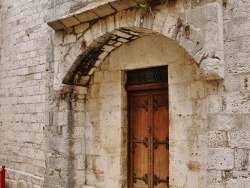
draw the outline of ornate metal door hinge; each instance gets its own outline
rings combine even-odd
[[[165,141],[158,141],[158,139],[154,137],[153,139],[153,143],[154,149],[157,149],[160,144],[165,144],[167,149],[169,149],[169,139],[167,136]]]
[[[153,102],[153,111],[156,112],[157,111],[159,107],[163,106],[167,107],[166,108],[167,111],[169,107],[168,108],[168,103],[167,98],[165,101],[161,102],[158,103],[158,101],[154,99]]]
[[[133,173],[133,183],[136,183],[137,180],[141,180],[145,182],[145,184],[148,184],[148,175],[146,174],[142,177],[136,177],[136,175],[137,174]]]
[[[136,146],[136,144],[140,143],[143,144],[147,149],[148,145],[148,138],[147,137],[143,137],[145,138],[141,141],[137,141],[136,137],[134,136],[133,135],[132,144],[132,152],[134,153]]]
[[[148,101],[146,100],[142,103],[144,104],[137,104],[134,100],[133,103],[133,110],[136,111],[138,107],[139,108],[142,108],[146,110],[147,112],[148,110]]]
[[[169,177],[168,177],[165,179],[161,179],[155,175],[153,177],[153,182],[156,187],[159,183],[166,183],[169,187]]]

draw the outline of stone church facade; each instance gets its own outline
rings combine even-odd
[[[38,1],[26,0],[1,0],[0,14],[1,18],[0,43],[1,48],[0,75],[0,163],[6,165],[7,174],[6,185],[11,188],[124,188],[128,187],[149,188],[155,187],[162,188],[243,188],[250,187],[250,56],[250,0],[157,0],[153,1],[137,0],[42,0]],[[148,70],[160,70],[167,78],[157,82],[129,85],[129,75],[135,71],[152,75]],[[160,96],[164,91],[164,103],[155,105],[154,97],[151,111],[147,102],[137,105],[134,100],[140,103],[145,96]],[[139,126],[141,121],[145,123],[146,134],[145,139],[137,141],[133,136],[135,126]],[[166,130],[167,140],[158,141],[150,132],[153,125],[160,122],[163,128],[156,129],[160,134]],[[155,149],[159,149],[160,162],[155,164]],[[160,177],[156,176],[154,168],[164,175]],[[137,153],[139,148],[144,148],[140,150],[141,154],[134,157],[134,149]],[[135,111],[145,114],[141,116],[134,115]],[[144,129],[139,129],[138,136],[143,133]],[[150,150],[144,156],[145,147]],[[162,113],[154,117],[156,111]],[[161,157],[165,151],[167,156]]]

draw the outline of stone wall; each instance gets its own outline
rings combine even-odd
[[[46,14],[47,1],[11,1],[3,0],[1,3],[1,51],[0,74],[0,127],[1,136],[0,149],[0,163],[6,165],[7,169],[7,187],[42,187],[44,180],[44,175],[46,166],[45,161],[45,142],[44,126],[46,90],[45,88],[46,64],[46,47],[49,42],[47,36],[48,27],[44,22],[44,18]]]
[[[53,92],[53,82],[50,82],[50,89],[51,91],[46,110],[46,121],[45,125],[46,129],[46,170],[44,187],[82,187],[85,182],[85,159],[84,155],[85,151],[85,139],[84,141],[85,129],[85,98],[86,88],[70,87],[66,90],[59,92]]]
[[[44,0],[40,1],[25,1],[1,0],[1,27],[0,96],[0,163],[7,165],[7,187],[14,187],[104,187],[126,187],[126,173],[127,109],[126,92],[124,86],[126,79],[126,70],[169,64],[170,83],[170,151],[171,155],[170,184],[173,187],[245,188],[250,186],[250,137],[249,133],[250,111],[250,68],[248,60],[250,53],[249,31],[250,27],[249,12],[250,2],[245,0],[231,0],[179,1],[175,8],[161,5],[154,17],[150,14],[145,16],[134,1],[116,1],[110,0],[99,7],[98,11],[112,8],[111,14],[103,14],[99,21],[93,20],[75,25],[64,17],[70,18],[71,13],[95,1]],[[74,67],[83,66],[82,59],[93,46],[102,49],[95,62],[89,66],[86,75],[74,71]],[[63,85],[62,82],[68,73],[72,78],[76,75],[82,78],[84,84],[90,83],[88,87]],[[53,31],[45,22],[56,23],[61,21],[65,23],[65,30]],[[117,39],[105,40],[111,36],[118,36],[120,43],[112,43]],[[183,31],[188,24],[191,34],[187,37]],[[127,33],[121,30],[120,27],[132,29]],[[152,43],[158,47],[153,50],[149,48]],[[182,19],[182,24],[178,26],[178,18]],[[71,82],[75,84],[81,85],[81,82]],[[131,34],[133,40],[127,40]],[[129,54],[124,59],[124,53]]]
[[[247,35],[248,25],[247,14],[248,3],[244,1],[237,1],[217,2],[223,12],[215,12],[211,5],[209,1],[196,4],[190,14],[189,10],[191,3],[186,5],[187,10],[185,14],[180,13],[180,18],[187,19],[193,31],[191,42],[189,42],[183,38],[178,41],[191,55],[194,51],[195,47],[194,41],[198,38],[196,42],[204,44],[207,51],[201,56],[197,55],[196,61],[203,58],[212,57],[202,63],[208,63],[207,69],[216,70],[217,58],[224,64],[224,56],[226,61],[221,71],[226,74],[225,78],[207,81],[206,84],[200,82],[194,81],[188,89],[193,91],[190,93],[186,93],[186,98],[194,99],[193,107],[199,109],[197,117],[190,120],[195,122],[196,129],[192,126],[195,125],[186,120],[181,120],[177,118],[174,122],[182,128],[183,123],[187,121],[186,133],[182,132],[187,142],[187,136],[193,144],[197,144],[196,140],[192,139],[198,135],[200,141],[198,145],[191,147],[183,148],[183,143],[179,146],[175,143],[172,151],[174,156],[182,156],[178,151],[186,151],[190,158],[196,158],[202,161],[201,165],[195,161],[187,161],[181,166],[179,162],[175,162],[174,168],[179,165],[179,167],[174,174],[178,174],[178,170],[188,167],[189,171],[206,168],[207,170],[202,180],[193,172],[184,173],[183,177],[187,176],[190,181],[185,183],[186,180],[176,182],[172,179],[172,185],[179,187],[185,186],[189,187],[201,185],[206,181],[206,187],[243,187],[249,185],[248,171],[249,165],[248,158],[248,142],[249,136],[246,131],[248,124],[249,102],[247,93],[249,89],[248,76],[248,65],[246,61],[248,53],[247,48],[248,44]],[[105,130],[99,127],[103,131],[93,132],[93,126],[101,125],[100,121],[96,119],[103,117],[101,115],[96,117],[88,115],[95,119],[92,122],[87,115],[86,141],[88,144],[86,152],[87,156],[87,161],[86,182],[90,184],[104,187],[107,185],[106,179],[108,171],[105,171],[108,167],[101,164],[102,159],[110,162],[105,153],[98,150],[93,158],[93,147],[91,150],[91,144],[99,146],[95,138],[101,135],[105,135]],[[68,54],[67,61],[73,63],[74,52],[81,53],[80,45],[82,41],[87,41],[87,47],[95,40],[100,41],[101,36],[110,31],[112,24],[108,24],[111,19],[105,21],[94,25],[76,26],[71,29],[77,33],[83,32],[82,36],[78,35],[56,34],[56,36],[60,36],[70,43],[75,44],[72,51],[66,50]],[[174,18],[166,19],[167,11],[162,10],[160,13],[155,15],[155,19],[145,19],[142,26],[161,33],[166,36],[171,36],[171,19],[174,23]],[[113,29],[120,26],[133,26],[133,19],[128,19],[129,15],[125,11],[117,15]],[[91,82],[92,84],[88,99],[90,104],[94,106],[99,104],[90,102],[93,100],[92,91],[93,90],[94,99],[99,91],[96,87],[95,79],[99,71],[98,69]],[[184,114],[194,108],[188,107],[178,109]],[[187,89],[186,85],[175,89],[181,93]],[[201,29],[199,27],[202,22],[204,17],[208,24]],[[70,66],[66,64],[66,70],[62,67],[62,71],[64,76]],[[96,113],[89,105],[88,108],[93,110],[89,113]],[[195,131],[198,126],[200,131]],[[197,156],[192,156],[197,151]],[[101,165],[96,169],[96,164]],[[238,21],[240,17],[244,21]],[[202,35],[198,34],[202,29]],[[96,86],[101,88],[103,84]],[[206,155],[210,159],[206,161]],[[222,18],[217,20],[216,16]],[[120,150],[117,156],[121,155]],[[223,40],[219,37],[223,36]],[[60,51],[60,47],[56,50]],[[100,112],[102,115],[102,108]]]
[[[229,188],[238,187],[249,187],[250,185],[249,167],[250,163],[249,153],[250,145],[249,122],[250,102],[249,98],[250,92],[249,88],[250,68],[249,60],[250,54],[249,32],[250,27],[249,12],[250,2],[248,1],[228,0],[223,10],[224,28],[225,71],[225,79],[220,82],[220,89],[215,95],[211,95],[208,99],[209,103],[208,109],[209,115],[208,148],[209,146],[208,154],[210,158],[208,162],[208,187],[225,187]]]

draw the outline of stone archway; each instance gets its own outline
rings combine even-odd
[[[57,31],[56,36],[56,44],[54,88],[57,90],[63,87],[62,82],[66,84],[83,85],[87,83],[95,69],[105,58],[109,53],[123,44],[152,33],[159,33],[175,41],[186,50],[195,61],[201,77],[207,80],[220,79],[224,77],[223,31],[222,24],[222,14],[221,5],[215,2],[202,5],[204,6],[187,7],[181,2],[174,7],[168,8],[162,5],[158,7],[154,16],[150,15],[145,16],[135,3],[129,7],[124,5],[122,2],[118,2],[116,11],[108,13],[97,18],[90,16],[92,11],[97,12],[105,9],[107,11],[111,5],[107,2],[93,5],[90,3],[88,6],[62,18],[51,21],[48,24]],[[190,34],[186,35],[184,31],[188,26]],[[121,43],[115,43],[117,39]],[[80,69],[83,71],[78,71]]]
[[[89,89],[87,95],[86,112],[88,115],[86,126],[86,156],[87,160],[86,179],[86,184],[96,187],[127,187],[127,121],[127,93],[125,88],[126,80],[126,71],[141,68],[152,67],[164,65],[168,65],[169,69],[169,90],[170,112],[170,185],[174,187],[205,187],[206,181],[206,142],[205,137],[206,133],[207,119],[205,112],[206,106],[206,84],[195,75],[194,61],[184,49],[171,40],[159,34],[145,36],[124,45],[112,52],[96,70],[95,73],[89,83]],[[150,47],[153,43],[155,48]]]
[[[126,134],[125,126],[126,122],[126,93],[123,88],[124,82],[123,76],[126,70],[163,65],[168,65],[173,68],[170,72],[172,88],[170,92],[176,104],[172,103],[173,114],[170,120],[170,126],[176,126],[172,133],[172,153],[170,178],[170,185],[177,187],[197,187],[205,185],[206,177],[206,149],[205,145],[206,139],[206,86],[202,80],[221,79],[224,74],[224,64],[222,28],[219,26],[222,21],[220,3],[210,3],[190,9],[182,9],[178,6],[170,10],[163,6],[159,6],[159,10],[154,17],[150,15],[143,17],[138,7],[122,8],[111,14],[88,20],[74,22],[75,18],[90,11],[96,11],[111,5],[104,4],[82,12],[77,12],[49,23],[56,30],[55,41],[55,60],[54,89],[62,92],[65,84],[90,87],[83,92],[87,95],[86,112],[86,130],[86,146],[100,146],[98,151],[86,148],[85,157],[89,168],[85,169],[83,180],[89,185],[103,187],[110,185],[116,187],[126,187],[126,158],[122,158],[126,150],[122,149],[126,140],[124,134]],[[110,72],[100,73],[106,66],[113,71],[120,73],[120,81],[114,80],[116,93],[119,89],[118,97],[119,107],[117,116],[112,116],[115,123],[119,122],[113,135],[120,136],[117,140],[119,144],[118,160],[108,162],[115,165],[109,169],[118,170],[118,176],[105,176],[109,172],[108,167],[104,167],[102,162],[111,156],[107,153],[100,158],[98,152],[110,147],[109,139],[101,127],[101,122],[107,123],[106,117],[112,118],[108,114],[101,115],[90,106],[95,106],[98,108],[109,109],[105,104],[110,104],[111,99],[104,98],[104,102],[100,102],[104,94],[110,95],[110,90],[113,86],[108,84],[100,88],[100,83],[96,82],[96,76],[100,76],[101,83]],[[147,56],[151,61],[146,64],[139,57],[140,63],[125,63],[134,61],[124,60],[122,53],[118,57],[119,63],[115,65],[115,57],[129,45],[139,44],[156,37],[163,39],[158,41],[151,50],[145,49],[153,59]],[[174,47],[171,52],[180,52],[175,56],[170,54],[166,57],[167,50],[159,54],[156,45],[168,48]],[[189,23],[190,36],[184,36],[183,31]],[[156,63],[154,59],[159,57],[166,59]],[[93,95],[97,95],[94,103],[90,105]],[[58,30],[57,25],[63,23],[63,27]],[[91,133],[95,140],[88,140]],[[135,51],[130,48],[129,55]],[[115,121],[114,117],[118,117],[119,121]],[[98,138],[104,138],[105,143]],[[195,15],[200,14],[199,20]],[[91,128],[92,123],[97,126]],[[168,57],[178,58],[172,60]],[[132,49],[140,49],[139,46]],[[118,68],[117,65],[124,65]],[[191,181],[192,177],[196,180]],[[206,14],[211,12],[215,14]],[[111,177],[112,181],[108,181]],[[183,150],[185,155],[182,155]]]

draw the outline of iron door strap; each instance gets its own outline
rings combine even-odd
[[[145,182],[145,184],[148,184],[148,175],[146,174],[142,177],[136,177],[136,173],[133,173],[133,184],[137,182],[137,180],[141,180]]]
[[[133,135],[132,142],[132,152],[134,153],[136,146],[136,144],[143,144],[145,147],[146,149],[148,146],[148,141],[149,141],[147,137],[144,137],[144,139],[140,141],[138,141],[136,137]]]
[[[155,136],[153,139],[153,143],[154,149],[157,149],[160,144],[165,144],[166,148],[169,149],[169,139],[167,136],[165,141],[159,141]]]
[[[165,179],[161,179],[158,177],[156,176],[158,175],[154,175],[153,178],[153,182],[155,186],[156,186],[161,183],[166,183],[169,187],[169,177],[168,177]]]

